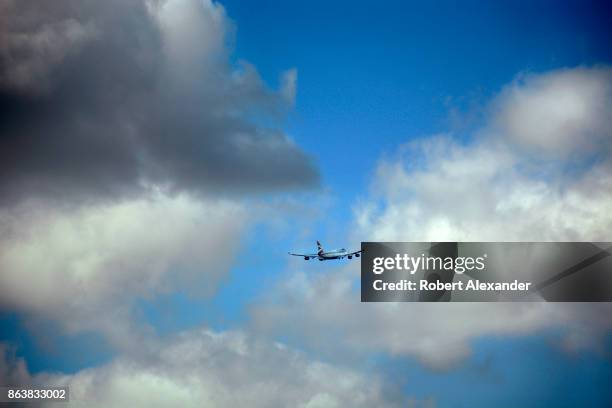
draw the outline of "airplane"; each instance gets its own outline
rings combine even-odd
[[[318,252],[314,254],[298,254],[289,252],[290,255],[304,257],[304,260],[317,259],[320,261],[346,258],[351,259],[354,255],[356,258],[360,257],[362,250],[352,252],[348,252],[345,248],[336,249],[327,251],[324,250],[320,242],[317,240],[317,246]]]

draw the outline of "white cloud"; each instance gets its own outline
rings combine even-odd
[[[612,224],[612,121],[612,70],[607,68],[564,70],[537,76],[533,75],[506,88],[492,104],[494,108],[493,125],[487,126],[471,143],[461,143],[446,134],[411,142],[401,148],[397,159],[380,163],[374,184],[379,187],[373,193],[385,202],[380,208],[368,203],[357,214],[363,234],[374,240],[416,240],[431,241],[452,240],[561,241],[566,240],[609,241]],[[524,154],[521,148],[527,145],[541,155]],[[591,152],[600,154],[599,160],[592,160]],[[555,155],[551,161],[547,153]]]
[[[0,245],[0,307],[8,310],[22,312],[40,319],[55,319],[70,331],[89,329],[101,330],[113,340],[123,342],[133,329],[131,312],[134,299],[148,298],[182,289],[193,295],[210,295],[227,272],[240,243],[240,237],[249,219],[242,205],[222,200],[196,201],[184,194],[172,197],[159,195],[152,198],[143,198],[114,204],[85,206],[77,209],[51,209],[47,207],[23,206],[11,211],[0,212],[0,222],[4,232]]]
[[[219,332],[197,330],[182,333],[170,340],[158,343],[153,353],[145,358],[135,358],[131,356],[119,356],[110,364],[80,371],[73,375],[39,374],[24,381],[40,384],[70,387],[70,406],[103,407],[165,407],[170,406],[193,407],[224,407],[241,406],[264,407],[373,407],[398,407],[402,404],[394,398],[400,395],[383,386],[381,378],[374,374],[364,375],[353,370],[310,359],[303,354],[281,345],[258,340],[239,331]],[[11,372],[24,371],[23,361],[16,361]],[[0,369],[5,364],[0,357]]]
[[[596,161],[588,160],[593,145],[610,145],[609,121],[612,116],[612,101],[609,97],[612,81],[609,68],[580,68],[534,76],[514,83],[495,100],[492,121],[468,143],[459,142],[450,135],[437,135],[408,143],[400,148],[395,158],[381,161],[373,182],[372,196],[357,207],[355,216],[358,227],[353,236],[366,241],[610,241],[612,228],[612,159],[609,148],[600,150],[601,158]],[[253,307],[254,322],[260,329],[291,336],[299,342],[333,353],[348,349],[354,352],[385,351],[396,355],[413,356],[433,367],[447,367],[471,354],[470,341],[478,337],[522,335],[552,328],[564,333],[563,345],[569,349],[600,346],[601,335],[612,329],[612,323],[606,318],[612,311],[612,304],[479,303],[429,304],[361,304],[354,286],[359,273],[355,264],[332,274],[323,276],[298,270],[279,286],[279,295]],[[551,153],[548,159],[521,153],[527,143]],[[495,127],[503,122],[502,132]]]
[[[470,340],[485,336],[519,336],[554,329],[562,333],[560,345],[568,350],[599,349],[604,334],[612,328],[612,323],[606,318],[612,311],[612,304],[494,303],[359,303],[359,292],[354,289],[358,274],[358,265],[352,265],[336,273],[320,275],[298,271],[274,290],[281,294],[252,307],[255,326],[261,331],[279,335],[329,355],[351,358],[366,353],[383,351],[395,356],[414,357],[432,369],[446,369],[471,355]]]
[[[612,68],[581,68],[561,70],[544,75],[523,75],[505,89],[495,103],[496,114],[494,118],[494,125],[509,141],[530,152],[558,158],[574,157],[604,149],[609,150],[612,137],[612,115],[610,111],[612,104]]]
[[[610,239],[609,233],[612,222],[612,166],[609,160],[595,164],[587,171],[568,175],[563,169],[552,168],[547,164],[532,162],[510,152],[495,141],[487,140],[464,146],[447,136],[437,136],[429,139],[409,143],[396,161],[381,163],[376,176],[377,193],[385,204],[377,207],[370,201],[356,211],[362,234],[372,240],[403,241],[503,240],[508,241],[570,241],[574,240],[605,241]],[[426,163],[421,167],[410,167],[414,157]]]

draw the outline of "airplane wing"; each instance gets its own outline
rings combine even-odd
[[[353,256],[351,255],[356,255],[361,253],[364,251],[362,250],[357,250],[359,251],[355,251],[347,254],[347,256],[349,255]]]
[[[308,257],[318,257],[318,254],[316,253],[312,254],[302,254],[292,253],[290,252],[287,254],[295,256]]]

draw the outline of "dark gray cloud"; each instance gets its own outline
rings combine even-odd
[[[311,160],[277,126],[292,105],[295,91],[295,71],[289,71],[283,76],[279,91],[270,90],[262,81],[253,67],[246,63],[230,65],[232,27],[221,6],[207,2],[87,1],[62,0],[50,2],[22,0],[5,2],[0,7],[0,206],[34,195],[62,198],[111,198],[133,194],[155,186],[171,191],[210,192],[255,192],[316,185],[319,176]]]

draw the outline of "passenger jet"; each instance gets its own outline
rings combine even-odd
[[[346,258],[351,259],[354,255],[357,259],[360,255],[362,250],[352,252],[348,252],[345,248],[336,249],[327,251],[324,250],[319,241],[317,241],[317,245],[318,253],[306,254],[288,253],[291,255],[304,257],[304,260],[317,259],[320,261]]]

